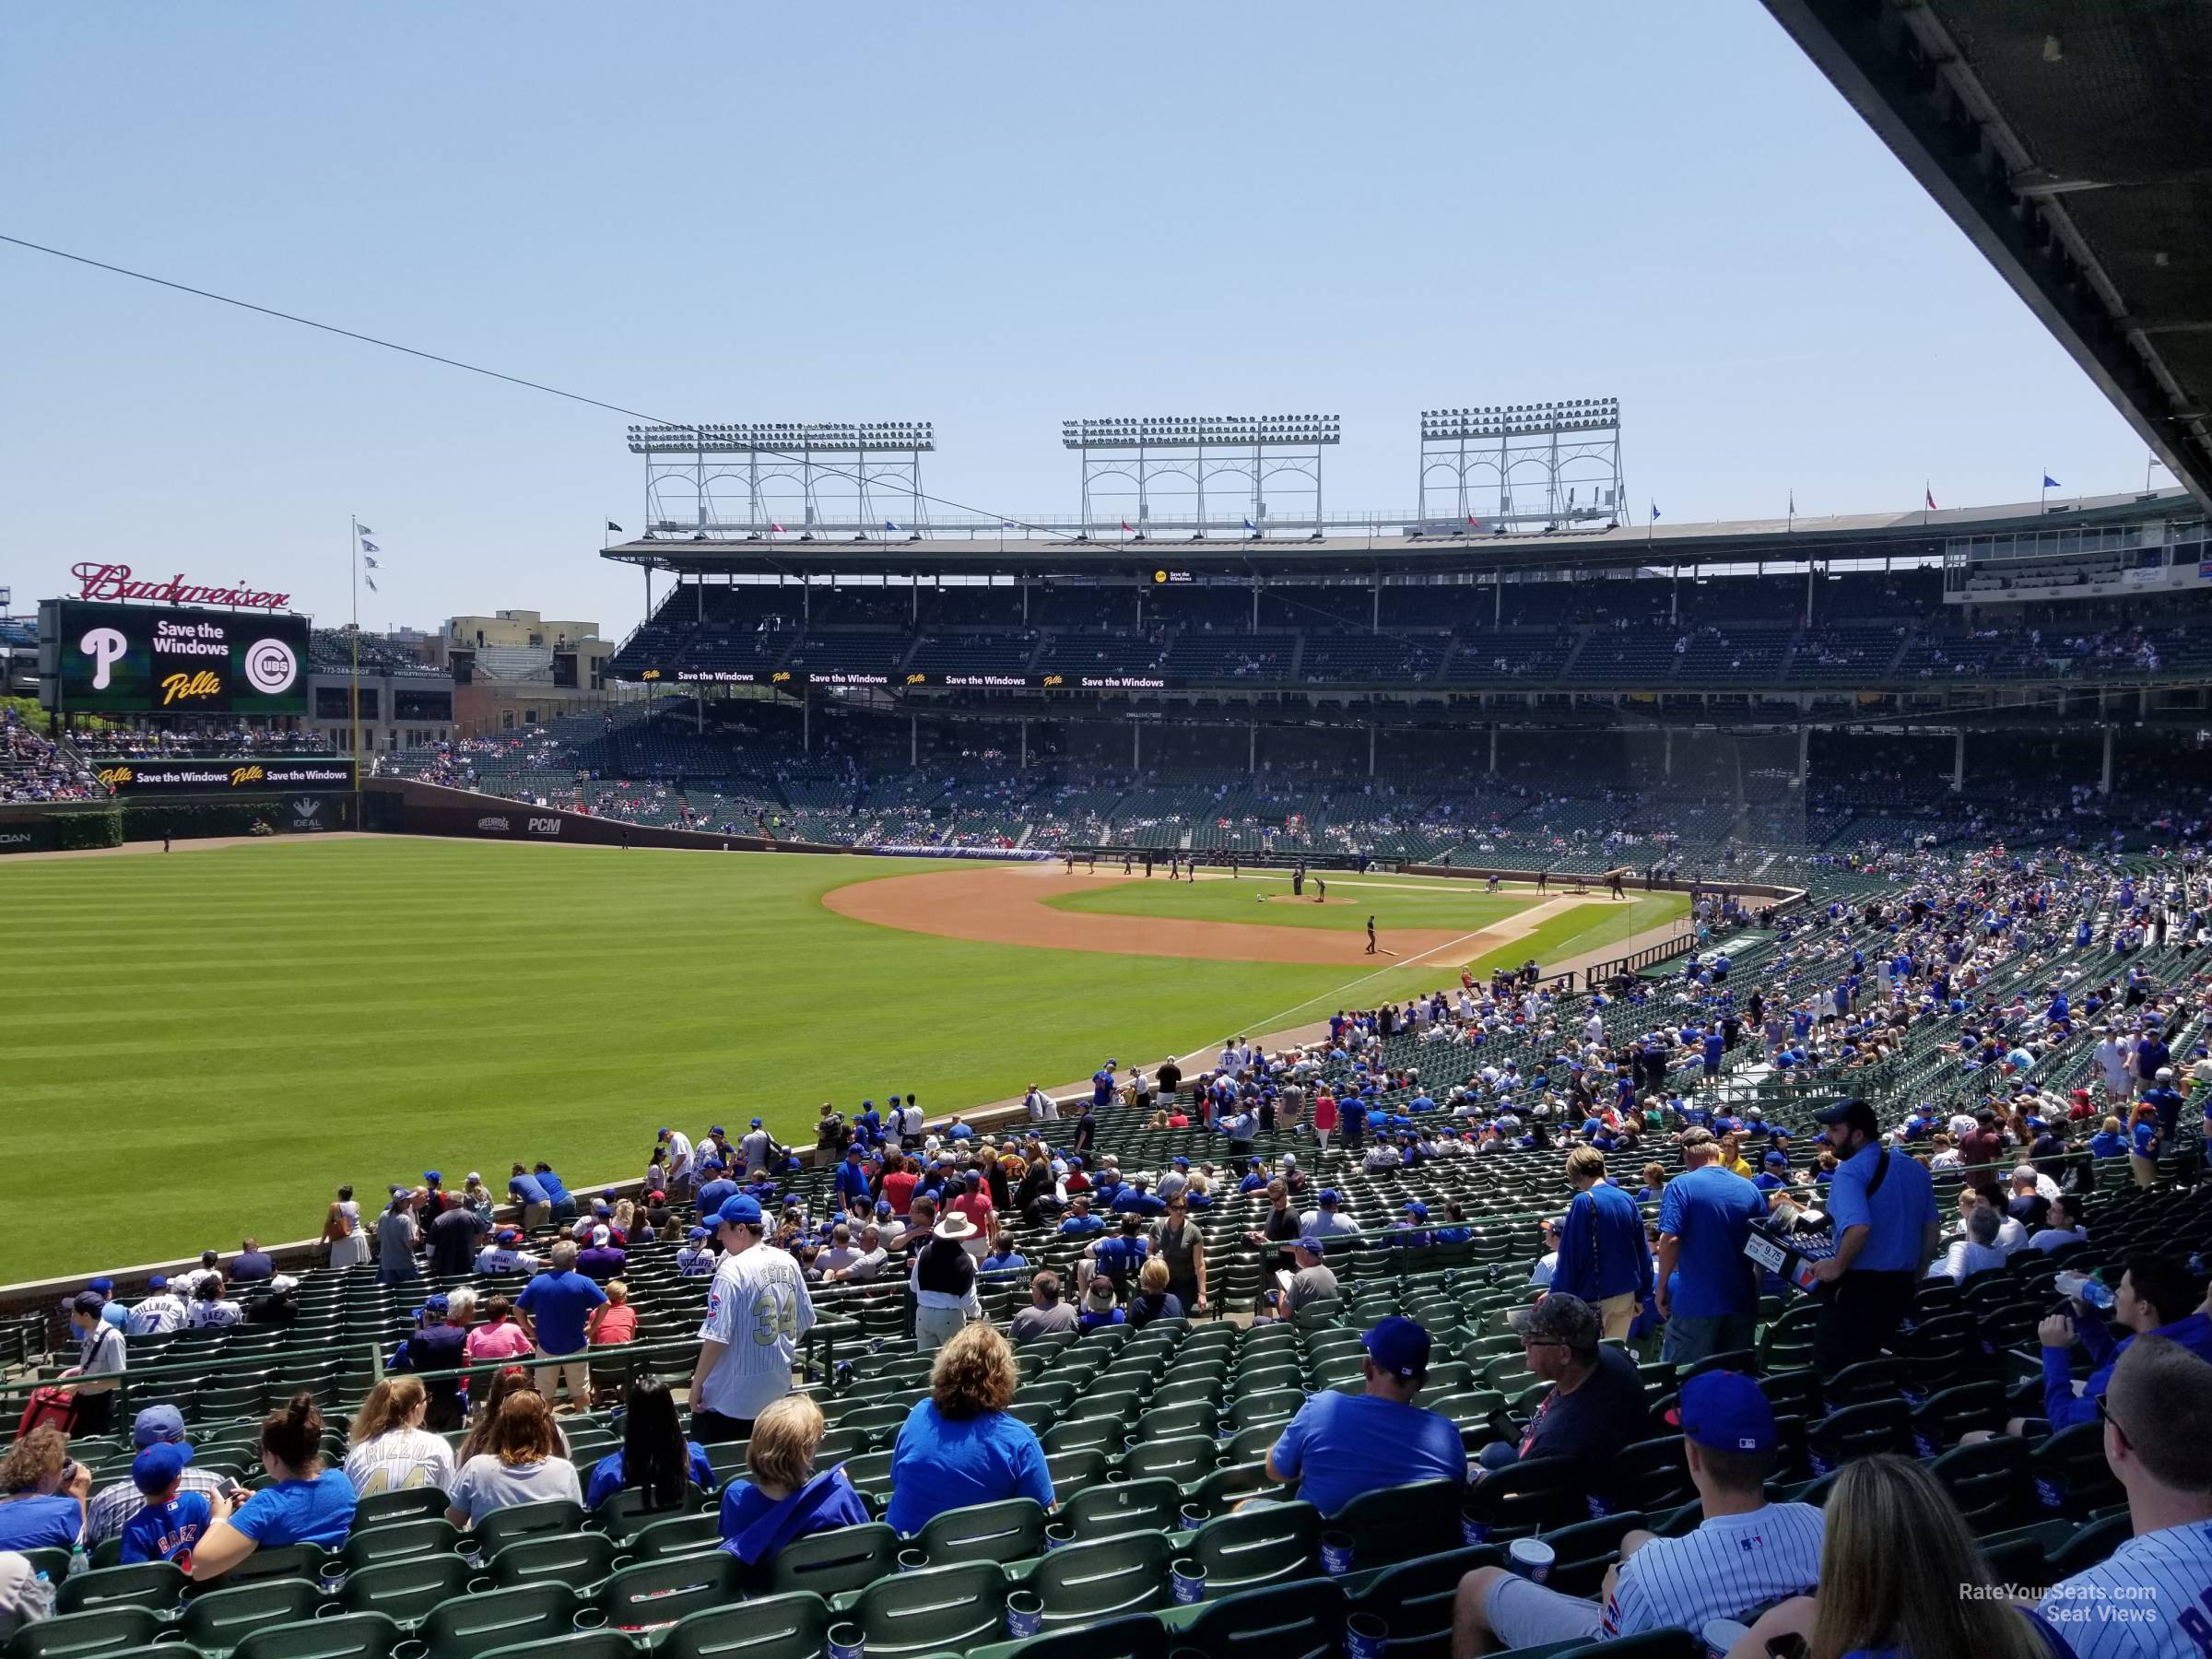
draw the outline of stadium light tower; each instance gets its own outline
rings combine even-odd
[[[900,528],[921,534],[925,515],[919,478],[920,454],[935,450],[933,423],[927,421],[709,423],[696,426],[633,425],[627,429],[629,449],[647,460],[647,527],[664,534],[690,530],[700,536],[761,535],[792,520],[806,532],[876,534],[896,519]],[[732,494],[741,479],[745,496],[743,516],[720,511],[715,486]],[[777,506],[796,500],[795,512]]]
[[[1471,531],[1618,519],[1624,507],[1618,398],[1586,398],[1554,402],[1424,410],[1421,417],[1418,535],[1465,535]]]
[[[1098,525],[1100,503],[1134,501],[1134,524],[1140,533],[1155,528],[1188,530],[1200,536],[1215,528],[1261,536],[1272,526],[1320,531],[1322,510],[1322,452],[1340,441],[1340,421],[1335,415],[1074,418],[1063,421],[1063,445],[1081,454],[1083,530],[1088,537]],[[1217,521],[1207,518],[1207,482],[1226,477],[1240,478],[1238,516]],[[1270,479],[1303,479],[1281,487],[1293,498],[1311,498],[1311,517],[1269,516]],[[1155,521],[1152,509],[1159,496],[1193,504],[1184,513]],[[1130,522],[1131,514],[1118,512],[1108,523]]]

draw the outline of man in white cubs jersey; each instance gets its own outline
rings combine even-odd
[[[2126,1492],[2134,1535],[2104,1562],[2053,1586],[2037,1608],[2079,1659],[2200,1659],[2212,1653],[2212,1367],[2170,1338],[2148,1333],[2135,1337],[2117,1363],[2100,1405],[2105,1456]]]
[[[1477,1569],[1461,1582],[1454,1607],[1453,1659],[1465,1659],[1499,1649],[1634,1634],[1667,1627],[1698,1632],[1713,1618],[1735,1617],[1766,1602],[1808,1590],[1818,1582],[1823,1538],[1822,1512],[1806,1503],[1769,1504],[1762,1489],[1778,1444],[1773,1412],[1754,1382],[1740,1373],[1712,1371],[1692,1379],[1681,1389],[1680,1411],[1688,1470],[1702,1501],[1704,1520],[1681,1538],[1665,1538],[1639,1529],[1624,1535],[1620,1564],[1608,1573],[1604,1605],[1555,1592],[1500,1567]]]
[[[701,1350],[689,1390],[691,1438],[706,1443],[750,1439],[753,1420],[763,1408],[790,1393],[797,1347],[815,1321],[802,1269],[788,1253],[761,1242],[766,1225],[758,1201],[742,1193],[726,1200],[717,1213],[717,1235],[725,1253],[710,1288],[705,1321],[700,1327]]]

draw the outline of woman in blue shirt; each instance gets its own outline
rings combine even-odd
[[[90,1485],[89,1470],[69,1457],[66,1435],[57,1427],[44,1426],[17,1442],[0,1462],[0,1549],[25,1551],[45,1547],[71,1548],[81,1539],[86,1521],[85,1499]]]
[[[2130,1130],[2130,1163],[2136,1186],[2147,1188],[2154,1185],[2157,1179],[2157,1160],[2162,1148],[2163,1137],[2157,1107],[2147,1100],[2137,1103],[2134,1110]]]
[[[321,1451],[324,1423],[314,1394],[303,1391],[294,1395],[287,1406],[265,1418],[260,1434],[261,1465],[275,1484],[257,1489],[227,1517],[207,1528],[194,1554],[191,1576],[197,1582],[220,1577],[260,1548],[309,1543],[332,1551],[343,1547],[351,1526],[357,1501],[355,1490],[341,1470],[323,1468]]]
[[[648,1511],[674,1511],[685,1504],[688,1485],[711,1492],[717,1481],[704,1448],[686,1439],[667,1382],[655,1375],[637,1378],[628,1388],[622,1422],[623,1447],[601,1459],[592,1470],[585,1495],[585,1508],[593,1510],[625,1488],[637,1488],[645,1493]]]
[[[747,1446],[749,1480],[734,1479],[724,1490],[718,1523],[723,1549],[747,1565],[759,1564],[795,1538],[871,1520],[867,1508],[840,1465],[817,1475],[812,1463],[826,1426],[818,1406],[807,1395],[788,1395],[760,1411]]]
[[[981,1322],[966,1326],[941,1347],[932,1372],[931,1397],[915,1405],[898,1435],[889,1473],[894,1493],[885,1519],[902,1537],[915,1535],[936,1514],[955,1509],[1025,1496],[1049,1510],[1055,1499],[1041,1444],[1032,1429],[1006,1412],[1015,1395],[1018,1371],[1011,1347],[994,1326]]]
[[[2099,1133],[2091,1136],[2088,1144],[2092,1158],[2103,1159],[2120,1156],[2127,1150],[2128,1141],[2122,1132],[2122,1125],[2118,1116],[2107,1116],[2103,1120]]]

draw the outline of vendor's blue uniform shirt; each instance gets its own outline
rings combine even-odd
[[[1901,1154],[1888,1155],[1888,1174],[1870,1199],[1867,1189],[1885,1153],[1880,1147],[1869,1145],[1841,1164],[1830,1185],[1828,1206],[1838,1239],[1853,1226],[1868,1226],[1869,1236],[1853,1264],[1853,1271],[1919,1273],[1924,1265],[1924,1229],[1941,1221],[1927,1168]]]
[[[1299,1498],[1315,1505],[1324,1516],[1333,1515],[1364,1492],[1412,1482],[1442,1478],[1465,1485],[1467,1457],[1456,1425],[1437,1413],[1369,1394],[1348,1395],[1331,1391],[1312,1395],[1282,1431],[1269,1455],[1277,1473],[1299,1482]]]

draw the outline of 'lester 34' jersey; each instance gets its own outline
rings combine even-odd
[[[2106,1561],[2060,1583],[2048,1593],[2037,1610],[2059,1633],[2077,1659],[2202,1659],[2212,1654],[2212,1524],[2195,1523],[2139,1535],[2122,1544]]]
[[[790,1391],[796,1347],[816,1322],[802,1269],[787,1253],[771,1245],[759,1244],[724,1258],[713,1276],[700,1338],[724,1344],[725,1351],[706,1382],[701,1406],[724,1417],[748,1420]]]

